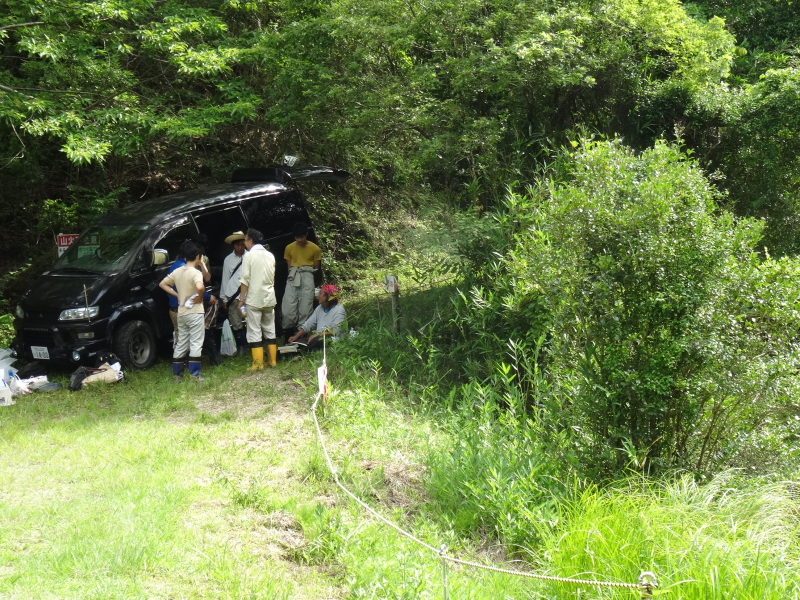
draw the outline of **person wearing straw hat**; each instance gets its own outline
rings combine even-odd
[[[239,356],[244,356],[247,348],[246,334],[242,314],[236,301],[240,293],[241,268],[245,251],[245,232],[237,231],[225,238],[225,243],[232,245],[233,251],[224,259],[220,291],[220,298],[223,303],[223,307],[227,310],[228,318],[238,350]]]
[[[318,349],[322,347],[324,337],[332,337],[339,334],[346,319],[346,312],[344,308],[339,302],[339,290],[335,285],[327,284],[320,287],[317,297],[319,304],[308,319],[301,325],[297,333],[288,339],[288,343],[299,342],[306,344],[306,351]]]

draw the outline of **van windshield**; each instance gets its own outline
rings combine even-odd
[[[138,246],[137,241],[149,226],[142,224],[128,224],[124,225],[108,224],[101,224],[91,228],[81,235],[64,253],[53,266],[53,270],[81,270],[102,273],[108,273],[118,270]]]

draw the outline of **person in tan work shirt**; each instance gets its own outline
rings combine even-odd
[[[284,333],[288,336],[295,332],[300,324],[306,320],[312,313],[315,293],[314,288],[314,272],[321,267],[321,249],[315,244],[307,240],[308,230],[308,225],[304,223],[296,223],[294,227],[294,242],[287,245],[284,255],[288,265],[289,274],[281,307],[282,315],[282,326]]]
[[[277,303],[274,289],[275,257],[262,244],[264,235],[256,229],[248,229],[245,235],[245,245],[247,252],[243,257],[240,277],[239,310],[244,309],[246,325],[246,338],[251,350],[253,362],[249,370],[259,370],[264,368],[264,345],[268,352],[268,366],[276,366],[277,354],[277,346],[275,322],[275,307]]]
[[[173,374],[176,381],[182,381],[187,352],[190,377],[197,381],[204,381],[200,374],[202,348],[205,335],[203,299],[205,289],[200,265],[202,260],[202,252],[200,246],[191,240],[182,245],[180,253],[185,258],[186,263],[166,276],[159,285],[166,293],[178,299],[177,321],[178,338],[173,351]]]

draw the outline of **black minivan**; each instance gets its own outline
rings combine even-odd
[[[296,221],[310,222],[301,193],[291,184],[303,180],[341,181],[350,176],[346,171],[325,167],[294,168],[273,166],[259,169],[242,169],[234,173],[232,182],[175,194],[134,204],[109,214],[87,229],[47,271],[41,275],[21,300],[16,310],[14,350],[19,357],[63,363],[88,364],[101,352],[113,350],[127,368],[144,369],[153,365],[157,357],[158,342],[168,339],[172,333],[166,294],[158,287],[183,242],[203,232],[209,239],[208,254],[213,274],[232,249],[223,240],[233,232],[251,227],[264,232],[267,244],[276,258],[276,292],[281,298],[288,271],[282,256],[286,245],[293,241],[292,230]]]

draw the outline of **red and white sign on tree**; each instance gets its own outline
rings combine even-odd
[[[58,233],[57,238],[58,256],[61,256],[66,250],[79,236],[79,234],[68,234]]]

